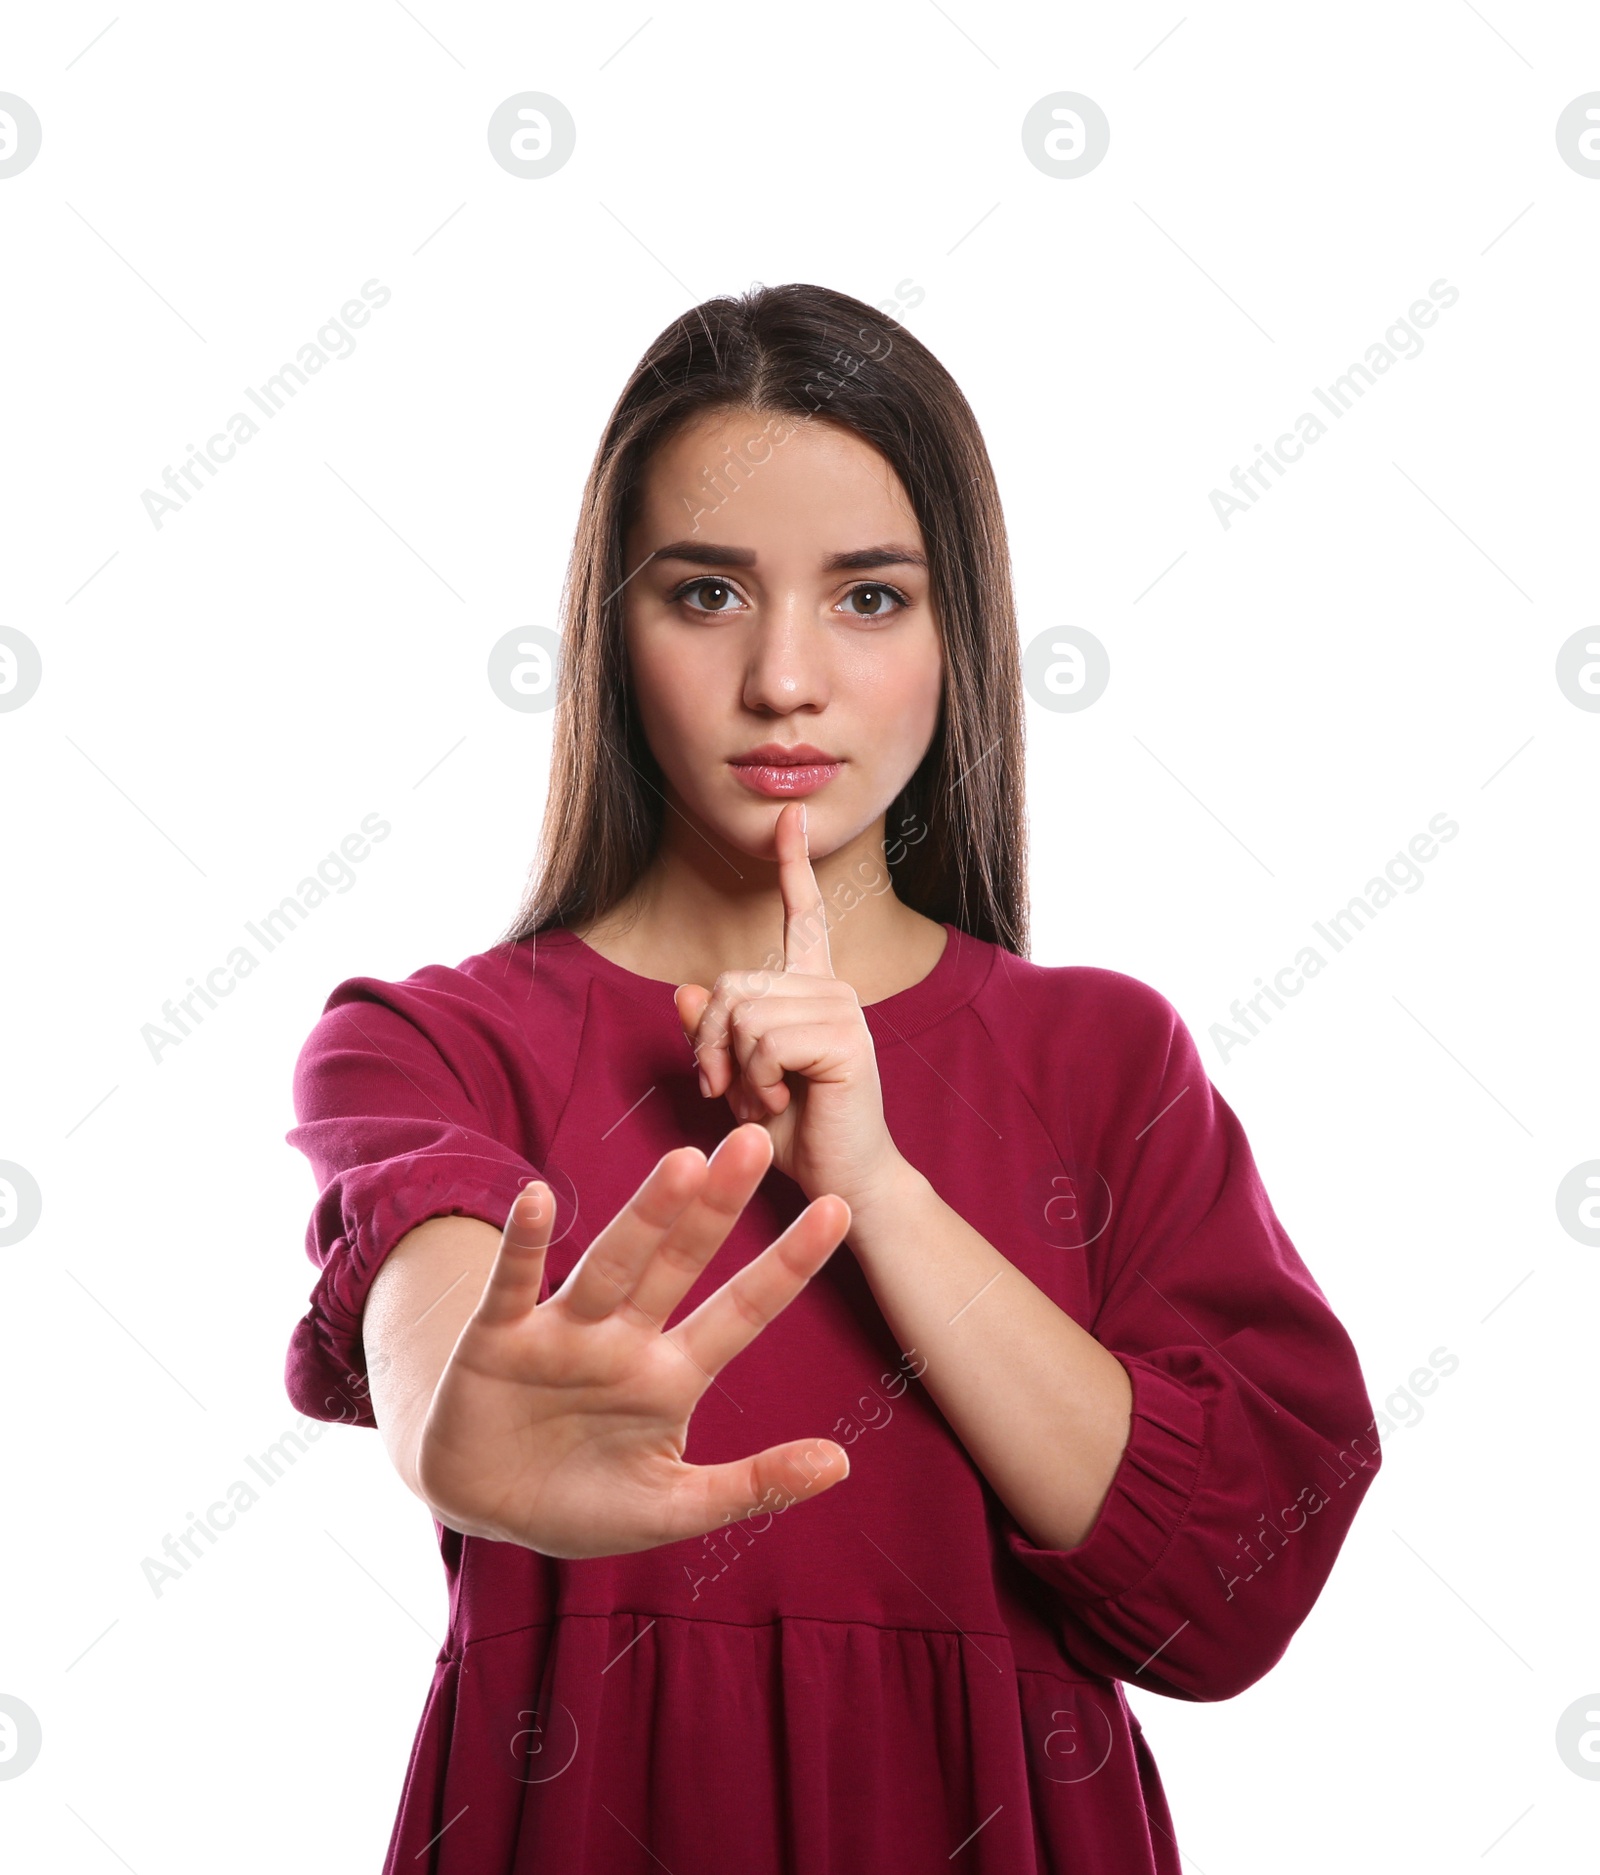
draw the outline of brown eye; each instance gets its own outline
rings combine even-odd
[[[686,598],[698,609],[710,612],[716,612],[729,609],[736,596],[729,584],[716,579],[703,579],[692,582],[679,590],[677,597]]]
[[[893,587],[882,585],[864,585],[854,588],[847,596],[851,615],[865,618],[888,617],[895,609],[903,609],[909,602]]]

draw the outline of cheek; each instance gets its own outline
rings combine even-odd
[[[658,735],[667,745],[679,745],[704,722],[707,673],[701,670],[695,657],[683,654],[683,645],[677,646],[675,655],[665,640],[644,633],[630,639],[630,671],[637,708],[648,735],[654,744]]]
[[[878,704],[883,722],[894,725],[893,740],[904,750],[911,750],[919,757],[930,739],[937,722],[942,693],[942,668],[937,655],[923,654],[896,664],[883,672],[879,691]]]

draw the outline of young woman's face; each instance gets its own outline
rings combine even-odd
[[[638,713],[675,805],[752,857],[772,857],[776,819],[785,799],[805,798],[812,857],[837,850],[880,818],[917,768],[936,730],[941,692],[942,650],[930,598],[925,545],[903,486],[885,458],[853,433],[821,419],[722,411],[691,424],[656,453],[647,468],[635,521],[625,543],[626,586],[625,635]]]

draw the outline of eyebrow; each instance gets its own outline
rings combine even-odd
[[[757,558],[755,550],[685,539],[661,546],[649,557],[653,560],[675,560],[708,567],[753,567]],[[924,555],[905,545],[887,543],[850,551],[834,553],[823,562],[825,571],[852,571],[899,565],[914,566],[926,571],[928,564]]]

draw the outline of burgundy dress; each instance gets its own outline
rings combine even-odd
[[[923,1356],[897,1346],[848,1243],[705,1392],[690,1422],[686,1459],[713,1464],[796,1438],[829,1436],[849,1451],[851,1476],[814,1500],[642,1553],[570,1562],[435,1526],[448,1579],[450,1617],[406,1776],[384,1875],[699,1875],[713,1867],[751,1874],[1180,1875],[1180,1858],[1154,1758],[1120,1683],[1182,1700],[1225,1700],[1269,1671],[1318,1597],[1381,1455],[1354,1346],[1273,1213],[1237,1118],[1209,1082],[1192,1038],[1167,999],[1134,978],[1095,967],[1041,967],[947,925],[947,946],[925,980],[867,1008],[892,1138],[952,1207],[1122,1362],[1132,1379],[1131,1436],[1094,1529],[1071,1551],[1042,1550],[1024,1536],[918,1380]],[[296,1065],[293,1143],[310,1159],[320,1190],[306,1245],[321,1273],[288,1352],[287,1392],[304,1415],[371,1427],[360,1318],[376,1268],[421,1220],[457,1212],[500,1227],[521,1185],[537,1172],[558,1194],[546,1295],[667,1149],[690,1142],[709,1152],[734,1123],[725,1101],[702,1099],[669,984],[634,975],[563,930],[388,982],[354,977],[335,988]],[[672,1318],[679,1320],[779,1233],[805,1203],[797,1185],[774,1169]]]

